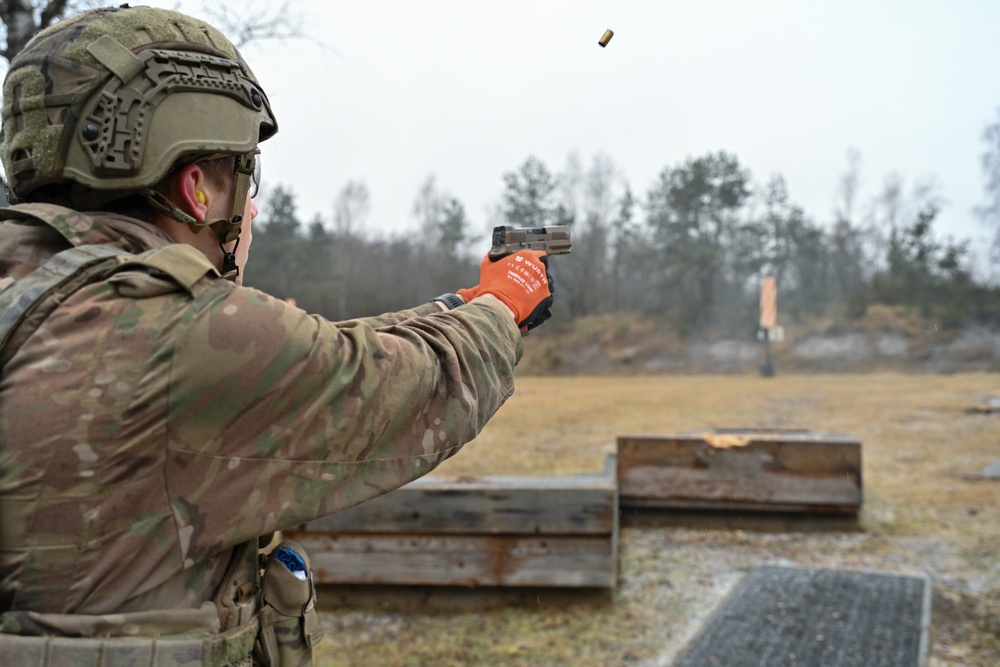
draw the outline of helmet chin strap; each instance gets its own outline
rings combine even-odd
[[[239,238],[245,213],[246,200],[255,166],[256,156],[254,152],[237,156],[236,161],[237,184],[235,190],[231,217],[227,220],[217,220],[209,226],[220,237],[220,243],[224,256],[222,271],[223,278],[228,280],[235,281],[239,275],[240,268],[236,263],[236,250],[239,244]],[[232,251],[226,249],[226,244],[235,241]]]
[[[256,156],[259,151],[255,150],[251,152],[235,156],[235,173],[237,177],[233,203],[229,219],[220,219],[210,222],[199,222],[192,216],[182,210],[167,197],[156,190],[148,189],[143,193],[149,203],[174,219],[187,225],[197,235],[207,226],[218,237],[223,254],[222,277],[233,282],[239,276],[240,268],[236,263],[236,250],[239,244],[239,238],[245,213],[246,202],[256,164]],[[236,241],[232,251],[227,250],[225,245]]]

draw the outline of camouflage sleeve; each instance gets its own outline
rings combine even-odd
[[[442,312],[440,307],[432,303],[427,303],[412,309],[378,315],[370,317],[360,318],[355,320],[373,327],[380,327],[389,326],[410,318],[427,316],[435,313]]]
[[[206,553],[343,509],[402,485],[430,471],[475,436],[513,391],[514,366],[523,351],[519,332],[500,302],[487,298],[451,311],[403,318],[388,324],[394,317],[331,323],[250,288],[212,287],[187,314],[171,357],[167,481],[185,559],[197,560]]]

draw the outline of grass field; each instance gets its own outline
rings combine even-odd
[[[766,379],[754,376],[520,377],[517,392],[482,434],[436,473],[443,475],[551,475],[600,470],[616,435],[664,434],[725,428],[801,428],[854,437],[863,443],[864,506],[856,524],[788,519],[757,520],[754,516],[622,517],[619,586],[609,594],[578,594],[541,591],[490,599],[479,590],[441,602],[436,594],[383,596],[377,605],[359,603],[327,609],[321,614],[327,637],[319,648],[318,665],[574,665],[666,665],[725,594],[753,566],[768,562],[929,575],[933,584],[930,666],[998,666],[1000,661],[1000,482],[966,478],[1000,458],[1000,416],[965,412],[1000,391],[1000,376],[993,374],[932,375],[862,374],[782,376]]]

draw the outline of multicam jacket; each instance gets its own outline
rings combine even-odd
[[[513,368],[522,351],[519,331],[498,300],[484,299],[445,313],[432,304],[383,316],[333,323],[255,290],[228,283],[210,269],[187,289],[155,271],[129,269],[76,290],[22,342],[0,373],[0,609],[75,614],[97,614],[198,608],[215,597],[244,544],[263,535],[353,506],[427,473],[475,436],[513,390]],[[135,253],[172,243],[156,226],[107,214],[86,215],[44,205],[24,205],[0,211],[0,288],[25,277],[55,253],[72,245],[100,244]]]

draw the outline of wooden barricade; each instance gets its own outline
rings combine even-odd
[[[620,436],[617,440],[618,475],[620,499],[622,507],[838,513],[857,513],[862,505],[861,444],[856,440],[805,431],[778,431],[735,430],[693,435],[659,437],[645,436]]]
[[[392,492],[332,516],[311,522],[296,531],[285,531],[285,536],[306,547],[318,584],[370,584],[547,587],[615,587],[617,571],[618,497],[614,456],[609,456],[604,473],[558,477],[422,478]]]

